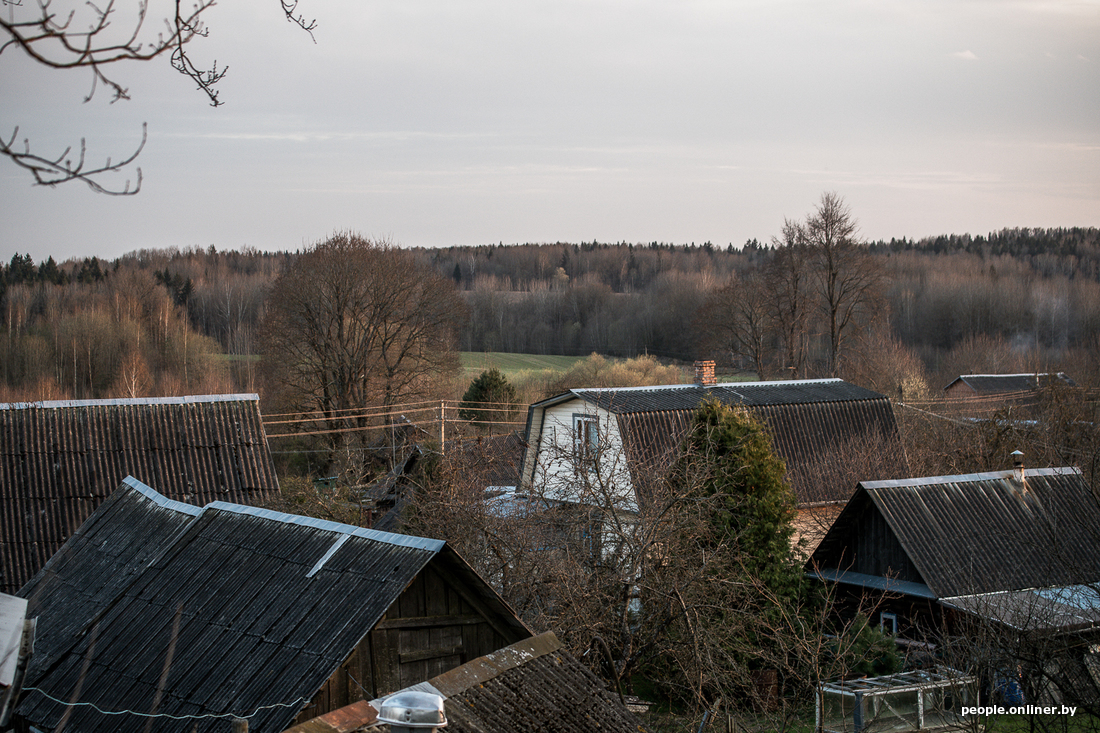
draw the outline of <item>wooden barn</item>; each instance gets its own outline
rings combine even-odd
[[[399,535],[217,501],[200,509],[167,499],[132,478],[125,481],[25,588],[45,643],[29,670],[16,721],[46,731],[63,725],[70,732],[143,731],[225,731],[231,717],[247,719],[252,730],[279,730],[358,700],[376,698],[427,679],[532,635],[498,595],[443,541]]]
[[[805,566],[810,575],[838,586],[848,597],[861,598],[877,608],[877,619],[887,630],[912,641],[926,641],[949,629],[951,616],[964,613],[1020,629],[1063,630],[1100,627],[1100,598],[1094,590],[1100,576],[1100,507],[1080,471],[1074,468],[1025,469],[1021,466],[1008,471],[862,483]]]
[[[155,486],[168,498],[198,506],[217,500],[254,505],[278,494],[279,488],[260,415],[258,395],[240,394],[130,399],[61,401],[0,404],[0,571],[0,592],[13,594],[30,579],[128,475]]]
[[[1032,396],[1040,389],[1054,385],[1075,387],[1075,382],[1062,372],[1055,373],[985,374],[962,375],[951,381],[943,390],[946,397],[958,399],[997,397],[1007,401]]]

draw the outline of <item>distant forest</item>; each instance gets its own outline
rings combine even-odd
[[[139,250],[113,260],[35,261],[19,253],[1,268],[0,291],[4,333],[0,345],[0,400],[77,398],[259,389],[253,356],[260,353],[259,332],[270,287],[283,268],[294,267],[295,252],[221,251],[211,248]],[[860,246],[881,278],[873,297],[853,322],[853,338],[840,376],[890,394],[937,391],[959,373],[1067,370],[1080,382],[1093,382],[1100,352],[1100,229],[1007,229],[984,236],[958,235],[872,242]],[[716,336],[726,322],[716,294],[739,299],[775,261],[784,244],[777,239],[765,244],[752,239],[740,248],[690,244],[585,242],[415,249],[418,257],[454,282],[469,307],[469,319],[459,338],[460,350],[579,355],[595,352],[620,358],[648,354],[671,361],[715,357],[721,368],[755,370],[745,351]],[[763,351],[757,366],[766,378],[826,376],[823,352],[824,312],[811,304],[800,326],[805,356],[795,367],[781,355],[780,335],[766,329],[760,336]]]

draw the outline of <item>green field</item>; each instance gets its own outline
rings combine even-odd
[[[461,360],[464,371],[468,377],[473,378],[485,370],[495,367],[510,378],[520,372],[549,370],[556,371],[566,371],[576,362],[587,357],[547,355],[538,355],[496,352],[461,352]]]

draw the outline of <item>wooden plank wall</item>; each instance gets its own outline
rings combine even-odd
[[[461,586],[458,580],[444,578],[432,564],[423,569],[382,618],[296,719],[296,724],[358,701],[374,699],[437,676],[471,660],[507,646],[510,641],[492,627],[501,624],[478,599],[475,591]]]

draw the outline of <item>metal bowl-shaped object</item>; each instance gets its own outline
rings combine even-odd
[[[446,726],[447,722],[444,710],[444,701],[442,697],[431,693],[415,691],[406,691],[390,696],[383,701],[377,721],[411,729],[429,729]]]

